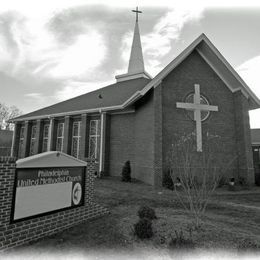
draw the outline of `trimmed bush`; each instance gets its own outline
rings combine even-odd
[[[182,230],[179,232],[175,231],[175,238],[172,237],[169,243],[169,248],[174,250],[189,249],[194,249],[195,247],[195,245],[192,239],[190,238],[185,238],[183,234]]]
[[[157,219],[155,212],[156,211],[148,206],[141,206],[138,211],[138,217],[139,215],[140,219],[144,219],[145,218],[150,220]]]
[[[152,237],[153,235],[152,224],[151,220],[144,218],[142,219],[140,219],[134,226],[134,233],[138,238],[143,239],[147,239]]]
[[[173,190],[174,188],[174,184],[170,174],[170,170],[166,170],[168,171],[164,172],[162,182],[163,187],[164,187],[168,189]]]
[[[240,241],[237,247],[238,250],[241,251],[255,251],[260,252],[260,244],[258,244],[254,241],[250,239],[245,239],[241,241]]]
[[[122,181],[125,182],[131,182],[131,170],[130,161],[126,161],[122,169]]]

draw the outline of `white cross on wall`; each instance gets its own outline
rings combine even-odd
[[[183,103],[177,102],[176,104],[177,108],[181,108],[194,111],[194,119],[196,123],[196,134],[197,146],[197,150],[198,152],[202,152],[202,126],[201,121],[202,123],[201,116],[201,111],[218,111],[218,106],[214,106],[206,104],[201,104],[200,101],[201,98],[200,93],[200,88],[199,84],[195,84],[194,86],[195,88],[194,103]]]

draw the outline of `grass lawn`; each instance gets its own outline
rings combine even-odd
[[[76,251],[85,252],[89,254],[97,252],[104,252],[117,253],[122,251],[129,254],[146,250],[148,252],[167,252],[168,244],[175,231],[183,230],[185,237],[189,237],[188,227],[191,226],[192,219],[182,208],[174,192],[160,188],[155,189],[154,187],[139,182],[127,183],[122,183],[119,178],[108,177],[103,179],[96,179],[95,186],[96,193],[95,195],[96,201],[110,210],[111,214],[106,216],[83,223],[53,236],[42,239],[35,243],[10,250],[6,255],[29,252],[36,253],[36,251],[38,256],[47,252],[62,254],[65,252],[72,253]],[[245,239],[250,239],[260,245],[260,188],[255,188],[250,190],[231,192],[223,188],[218,190],[209,205],[204,218],[202,230],[193,232],[192,237],[195,243],[197,250],[236,250],[238,243]],[[154,236],[149,240],[142,241],[133,235],[133,224],[138,221],[137,213],[138,209],[141,205],[148,205],[154,208],[158,219],[153,221]]]

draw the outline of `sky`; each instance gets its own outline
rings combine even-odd
[[[115,75],[126,73],[129,59],[135,20],[135,15],[131,10],[138,6],[143,13],[139,16],[139,24],[146,72],[153,76],[158,73],[194,40],[203,32],[208,37],[259,98],[260,98],[260,80],[259,76],[260,66],[260,2],[254,1],[184,1],[171,1],[163,0],[157,1],[79,0],[47,0],[43,1],[27,0],[9,0],[0,2],[0,101],[8,105],[15,105],[25,113],[83,94],[115,82]],[[250,122],[251,128],[260,128],[260,109],[250,111]]]

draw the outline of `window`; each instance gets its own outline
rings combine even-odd
[[[24,148],[24,136],[25,128],[23,125],[20,130],[19,144],[18,157],[19,158],[23,157],[22,156],[22,152]]]
[[[50,126],[49,124],[45,124],[43,128],[43,139],[42,148],[42,152],[46,152],[48,150],[48,146],[49,132],[49,126]]]
[[[99,158],[100,148],[100,120],[91,120],[90,123],[89,143],[89,157],[92,158],[98,159]]]
[[[37,129],[35,125],[33,125],[31,129],[31,133],[30,148],[29,154],[30,156],[33,155],[35,153],[35,149],[36,135],[36,131]]]
[[[73,124],[72,135],[72,150],[71,155],[77,158],[79,157],[80,138],[81,137],[80,135],[81,127],[81,123],[79,120],[78,122],[74,122]]]
[[[64,123],[58,123],[57,132],[57,138],[56,147],[56,151],[61,151],[63,150],[63,146],[64,130]]]
[[[210,111],[201,111],[201,121],[204,121],[209,117]],[[185,100],[186,103],[194,103],[194,98],[195,94],[193,93],[189,95],[188,95]],[[200,104],[207,105],[209,105],[209,102],[208,101],[204,96],[200,95]],[[195,120],[194,115],[194,111],[190,110],[186,110],[186,112],[190,119]]]

